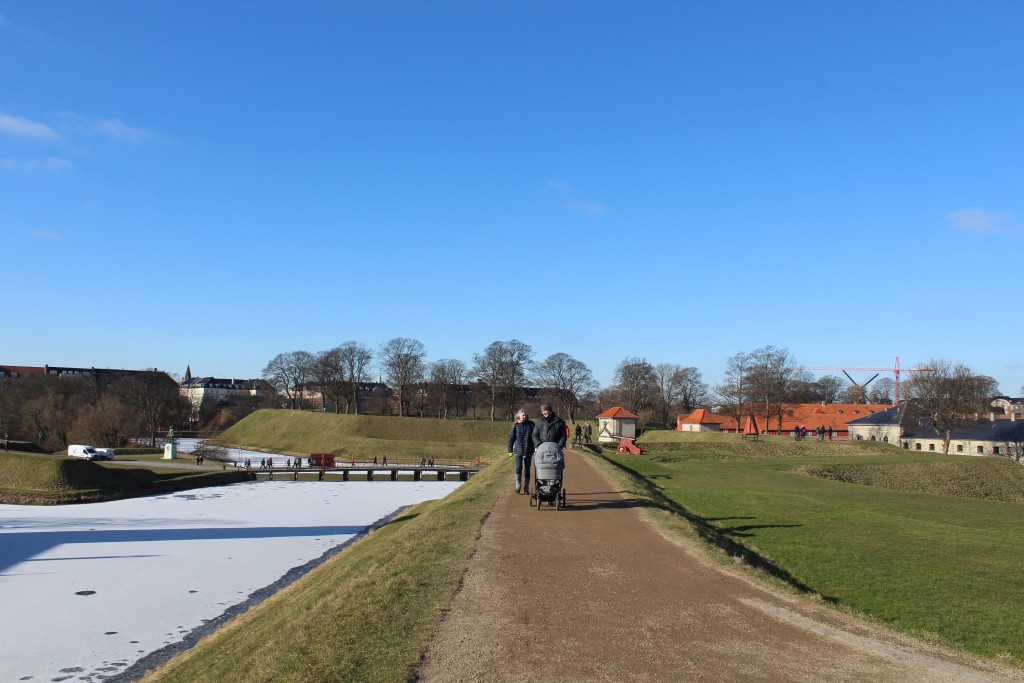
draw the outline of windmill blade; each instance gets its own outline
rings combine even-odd
[[[878,377],[880,373],[876,373],[875,375],[865,382],[862,386],[866,389],[866,388],[872,381]]]
[[[840,370],[854,386],[861,386],[845,371],[847,370]]]

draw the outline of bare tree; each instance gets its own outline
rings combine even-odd
[[[301,409],[301,397],[309,378],[314,359],[308,351],[294,351],[279,354],[272,359],[264,369],[262,376],[267,382],[277,390],[284,393],[290,402],[293,410],[297,408]]]
[[[931,360],[925,365],[933,371],[916,373],[904,386],[905,396],[914,402],[916,408],[925,412],[931,424],[942,437],[944,454],[948,453],[950,441],[954,430],[976,419],[976,415],[984,411],[989,407],[991,396],[998,393],[998,386],[991,377],[975,374],[967,365],[946,360]]]
[[[500,399],[501,383],[501,367],[505,361],[502,343],[496,341],[487,346],[481,354],[473,354],[473,365],[470,372],[472,377],[480,382],[486,387],[488,404],[490,409],[490,420],[495,421],[496,406]]]
[[[614,381],[620,392],[620,396],[627,404],[627,409],[636,414],[653,406],[657,399],[657,379],[654,368],[645,358],[631,357],[625,359],[618,364],[615,370]]]
[[[139,429],[145,426],[142,422],[138,413],[127,406],[111,393],[105,393],[94,403],[84,408],[74,423],[73,432],[76,442],[93,444],[103,447],[120,448],[127,445],[131,437],[137,435]]]
[[[826,404],[833,404],[839,402],[844,390],[844,383],[842,379],[834,375],[827,375],[820,378],[814,383],[816,387],[818,394]]]
[[[182,405],[187,400],[180,395],[179,386],[172,378],[165,373],[154,370],[135,374],[122,378],[117,382],[115,390],[121,401],[137,411],[150,433],[150,445],[155,447],[157,430],[162,423],[182,416],[182,410],[189,410]]]
[[[680,388],[680,406],[686,412],[691,412],[708,401],[709,396],[708,387],[703,381],[701,372],[696,367],[682,367],[676,379]]]
[[[655,387],[657,394],[656,404],[661,415],[663,424],[668,425],[669,413],[675,405],[681,403],[682,393],[682,367],[678,364],[660,363],[654,366]]]
[[[320,352],[315,355],[310,367],[310,382],[320,393],[322,405],[326,413],[329,401],[334,404],[334,412],[339,414],[341,399],[345,389],[343,367],[340,348],[336,347],[325,351]]]
[[[507,360],[502,369],[501,376],[507,398],[507,417],[511,419],[516,411],[515,406],[522,388],[525,384],[527,375],[533,369],[533,351],[531,346],[518,340],[514,339],[505,343],[507,356]]]
[[[737,421],[738,429],[743,430],[742,418],[746,415],[750,415],[750,403],[752,399],[752,390],[748,378],[753,361],[750,354],[743,352],[738,352],[727,361],[725,374],[721,383],[717,385],[714,390],[718,400],[727,414],[733,417]]]
[[[800,370],[788,350],[767,345],[751,352],[751,363],[748,380],[753,394],[764,407],[766,424],[774,414],[777,420],[777,431],[781,434],[783,417],[794,384],[799,381],[807,381],[810,374]]]
[[[345,413],[349,414],[350,410],[356,414],[360,414],[359,405],[359,395],[360,385],[370,380],[369,371],[373,358],[373,353],[371,349],[355,341],[350,340],[337,347],[340,362],[343,372],[344,391],[342,397],[345,403]]]
[[[869,393],[869,399],[872,404],[893,404],[893,399],[895,382],[893,378],[887,377],[882,377],[874,383]]]
[[[430,383],[437,397],[438,411],[438,418],[447,419],[450,405],[453,399],[455,403],[456,417],[459,417],[459,395],[465,381],[466,373],[466,365],[462,361],[453,359],[443,359],[430,364]]]
[[[549,356],[534,368],[534,380],[539,387],[552,389],[568,415],[570,422],[575,422],[581,401],[597,391],[598,385],[594,379],[591,371],[585,364],[566,353],[559,352]]]
[[[526,373],[532,366],[532,347],[517,340],[506,341],[496,341],[487,346],[481,354],[474,354],[471,376],[485,383],[489,390],[490,419],[496,419],[496,405],[500,402],[505,403],[507,410],[506,417],[511,417],[514,412],[518,391],[525,382]]]
[[[404,416],[408,414],[408,407],[413,397],[413,393],[417,385],[423,382],[425,369],[424,360],[426,354],[424,345],[419,340],[400,337],[389,340],[380,346],[380,363],[388,380],[398,392],[399,415]]]

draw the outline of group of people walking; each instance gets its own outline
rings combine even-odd
[[[816,440],[823,441],[827,438],[831,442],[833,435],[833,429],[830,425],[827,428],[823,425],[819,424],[815,429]],[[795,441],[804,440],[807,438],[808,430],[804,425],[799,425],[794,430]]]
[[[530,495],[530,463],[535,450],[543,443],[552,442],[564,449],[570,433],[565,421],[555,413],[550,403],[542,403],[541,408],[541,416],[536,422],[531,421],[526,409],[519,409],[509,433],[507,450],[510,458],[515,458],[515,493]],[[584,430],[577,424],[574,443],[585,435],[588,443],[590,438],[590,424]]]

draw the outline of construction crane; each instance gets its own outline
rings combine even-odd
[[[901,403],[900,386],[900,376],[901,372],[906,372],[910,373],[934,371],[934,368],[926,367],[921,367],[901,370],[898,356],[895,356],[895,363],[893,368],[861,367],[800,367],[801,370],[815,371],[834,370],[841,371],[854,385],[866,390],[867,385],[875,379],[881,372],[892,372],[894,375],[894,397],[896,406]],[[868,380],[862,384],[856,383],[848,373],[849,371],[864,372],[875,372],[876,374]]]

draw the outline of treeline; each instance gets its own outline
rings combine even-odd
[[[627,358],[617,367],[614,385],[601,388],[588,365],[563,351],[539,360],[530,345],[518,340],[494,341],[467,361],[449,358],[427,362],[425,346],[418,340],[401,337],[389,340],[375,349],[354,340],[321,352],[294,351],[278,354],[264,368],[262,377],[287,399],[292,409],[321,405],[337,413],[385,412],[400,415],[509,419],[521,405],[532,408],[545,401],[555,404],[558,412],[571,421],[590,418],[615,404],[666,424],[673,423],[676,411],[689,411],[709,400],[709,391],[698,369],[671,363],[653,365],[643,358]],[[379,377],[394,391],[384,404],[374,400],[368,388]]]
[[[0,430],[9,440],[33,442],[51,451],[63,450],[71,443],[88,443],[102,447],[124,447],[131,438],[147,434],[154,445],[157,432],[167,425],[182,421],[188,415],[189,403],[180,396],[178,384],[164,372],[154,370],[123,375],[54,375],[32,376],[0,381]]]
[[[445,358],[427,363],[425,346],[418,340],[401,337],[389,340],[376,349],[352,340],[319,354],[300,351],[278,354],[264,369],[263,378],[288,398],[292,408],[302,408],[304,399],[338,413],[378,412],[402,415],[428,415],[443,418],[464,416],[509,419],[520,405],[535,409],[541,401],[551,401],[568,420],[589,419],[611,406],[621,406],[640,416],[642,424],[674,425],[676,415],[706,406],[734,416],[740,423],[745,415],[757,416],[763,425],[774,419],[780,425],[788,406],[807,403],[860,403],[891,404],[896,400],[894,378],[876,376],[861,384],[831,374],[816,379],[812,373],[801,367],[787,349],[768,345],[730,357],[722,381],[710,388],[697,368],[676,363],[652,363],[641,357],[626,357],[616,367],[612,385],[600,388],[587,364],[562,351],[537,360],[531,346],[518,340],[494,341],[467,361]],[[969,397],[955,404],[976,411],[999,389],[993,379],[947,361],[930,361],[906,382],[905,396],[922,401],[941,391]],[[370,404],[362,388],[379,375],[393,391],[387,401]],[[958,374],[972,377],[965,390],[951,389],[955,381],[924,381]]]

